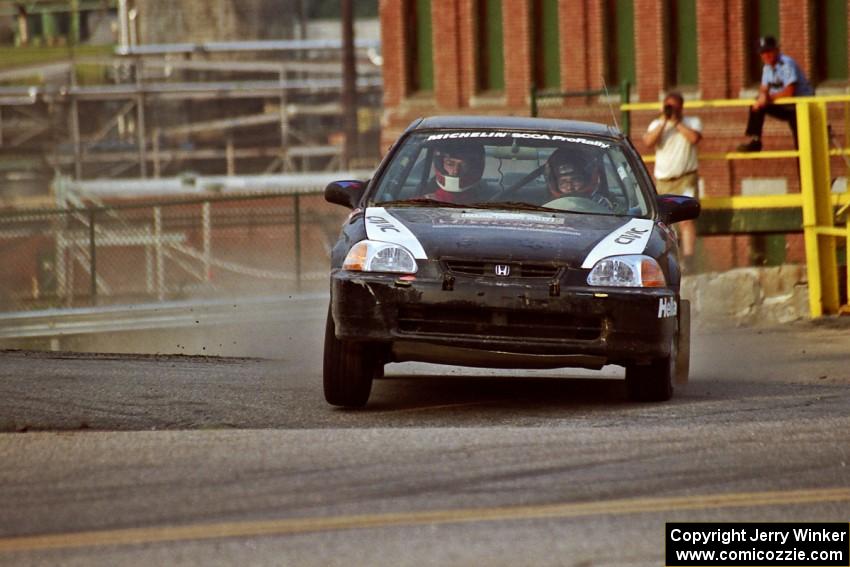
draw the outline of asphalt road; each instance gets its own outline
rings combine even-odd
[[[666,404],[627,403],[620,371],[489,371],[411,364],[389,366],[365,411],[344,411],[326,406],[321,395],[320,362],[323,312],[314,319],[291,327],[275,324],[214,328],[188,335],[166,333],[111,338],[98,344],[72,344],[73,348],[128,350],[135,343],[150,352],[219,352],[244,356],[108,355],[32,352],[0,352],[0,564],[5,565],[594,565],[663,565],[665,521],[849,521],[850,510],[850,325],[842,321],[767,329],[719,329],[696,332],[691,383]]]

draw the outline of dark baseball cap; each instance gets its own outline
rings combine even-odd
[[[760,54],[761,53],[778,49],[778,43],[775,37],[771,36],[764,36],[759,38],[758,50]]]

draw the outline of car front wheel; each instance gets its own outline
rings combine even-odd
[[[333,318],[329,310],[327,319],[324,348],[323,373],[324,396],[327,402],[332,405],[355,408],[365,406],[370,395],[373,378],[379,378],[383,371],[383,361],[380,350],[374,343],[345,341],[336,338]]]
[[[649,365],[630,365],[626,367],[625,379],[628,396],[630,400],[644,402],[657,402],[670,400],[673,394],[673,382],[676,376],[677,362],[677,341],[674,337],[671,347],[671,355],[653,360]]]
[[[678,314],[679,320],[679,332],[677,346],[676,375],[675,383],[682,385],[687,384],[689,378],[690,364],[690,338],[691,318],[690,301],[686,300],[681,300]]]

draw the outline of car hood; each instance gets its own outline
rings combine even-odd
[[[510,262],[549,262],[574,266],[591,267],[599,258],[617,254],[643,253],[652,233],[653,221],[622,216],[535,211],[416,207],[370,207],[365,211],[364,218],[369,239],[392,242],[405,246],[418,259],[458,258]]]

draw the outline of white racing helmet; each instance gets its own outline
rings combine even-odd
[[[460,140],[441,144],[434,150],[434,165],[436,182],[441,189],[450,192],[462,192],[470,188],[480,180],[485,166],[485,154],[483,145],[475,140]],[[455,161],[448,168],[445,164],[446,160]]]

